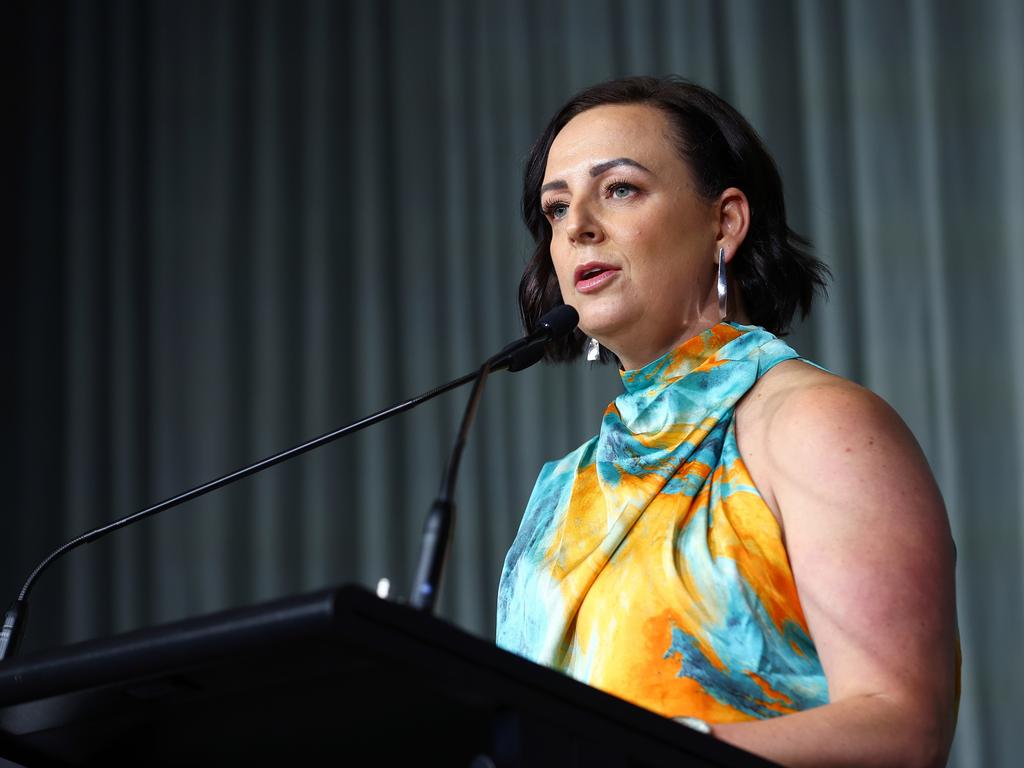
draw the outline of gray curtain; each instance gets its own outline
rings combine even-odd
[[[1024,691],[1024,514],[1024,53],[1024,6],[1016,0],[958,2],[573,0],[392,2],[81,2],[24,3],[9,12],[22,63],[13,121],[21,140],[8,149],[19,196],[7,324],[13,409],[3,468],[8,501],[0,523],[0,589],[12,598],[34,564],[63,539],[462,374],[519,333],[514,293],[529,246],[517,209],[522,159],[550,113],[577,88],[615,75],[677,72],[733,101],[763,135],[783,171],[792,224],[809,235],[836,275],[830,298],[791,338],[804,355],[879,392],[901,413],[921,441],[945,494],[959,551],[959,615],[964,651],[963,695],[953,766],[1011,766],[1024,754],[1016,707]],[[34,595],[26,651],[346,582],[372,584],[385,575],[405,594],[420,532],[468,392],[462,391],[74,553],[44,575]],[[460,475],[458,521],[442,606],[444,616],[473,633],[492,634],[497,577],[539,465],[590,437],[619,385],[614,370],[577,365],[498,375],[490,382]]]

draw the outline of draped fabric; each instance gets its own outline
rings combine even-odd
[[[790,347],[761,328],[720,323],[638,370],[621,374],[625,390],[605,411],[599,434],[563,458],[544,465],[505,564],[498,592],[497,641],[500,646],[669,717],[696,717],[717,723],[762,719],[827,704],[828,684],[804,617],[778,523],[750,477],[736,444],[735,406],[775,364],[798,357]]]
[[[749,118],[779,162],[792,226],[810,237],[836,277],[829,297],[790,341],[804,355],[881,393],[909,423],[929,457],[949,508],[958,549],[959,618],[964,652],[963,695],[952,765],[1010,766],[1024,753],[1024,734],[1011,716],[1024,693],[1024,472],[1024,6],[1016,0],[301,0],[292,1],[52,0],[4,5],[16,75],[7,116],[16,140],[6,151],[17,202],[5,260],[11,267],[4,313],[10,417],[3,465],[6,500],[0,520],[0,599],[12,599],[31,568],[61,540],[464,373],[519,333],[513,297],[529,245],[517,213],[522,159],[550,113],[581,86],[615,75],[676,72],[718,92]],[[338,583],[388,577],[405,593],[419,536],[468,392],[457,392],[355,436],[73,553],[45,573],[33,595],[26,651]],[[495,376],[488,385],[461,472],[458,520],[442,605],[443,614],[468,630],[493,637],[497,579],[540,465],[587,440],[620,387],[614,370],[577,365]]]

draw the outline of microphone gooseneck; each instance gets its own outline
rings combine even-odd
[[[201,496],[362,429],[391,416],[403,412],[446,392],[478,378],[478,371],[474,371],[411,399],[370,415],[350,424],[288,449],[193,488],[154,505],[82,534],[59,547],[38,564],[27,579],[18,596],[5,614],[0,630],[0,662],[15,654],[24,632],[28,607],[28,595],[39,576],[54,560],[83,544],[89,543],[116,530]]]
[[[578,312],[572,307],[564,304],[555,307],[544,315],[530,334],[510,344],[485,362],[479,370],[446,468],[443,475],[440,491],[431,508],[424,526],[420,554],[410,595],[410,605],[429,613],[433,611],[440,590],[441,580],[454,525],[455,516],[454,491],[460,459],[481,398],[485,381],[491,372],[497,370],[520,371],[541,360],[545,347],[550,341],[570,333],[578,324]]]
[[[428,606],[418,602],[419,589],[414,589],[412,603],[418,607],[432,608],[436,586],[439,582],[455,508],[451,501],[461,453],[481,395],[484,381],[492,370],[519,371],[539,361],[547,341],[570,332],[578,321],[578,315],[572,307],[560,305],[544,315],[532,333],[508,346],[484,363],[481,368],[420,395],[205,483],[139,511],[84,533],[60,546],[41,561],[31,573],[0,624],[0,662],[14,655],[24,634],[28,609],[28,595],[42,572],[56,559],[79,546],[96,540],[116,530],[179,505],[319,447],[409,409],[472,380],[474,386],[435,506],[447,507],[432,527],[433,509],[427,525],[435,541],[431,548],[434,554],[427,566],[430,575],[416,581],[429,584],[430,600]],[[424,532],[424,552],[427,552],[427,531]],[[421,555],[421,567],[425,557]]]

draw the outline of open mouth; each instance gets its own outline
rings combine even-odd
[[[595,290],[618,273],[619,269],[607,264],[592,262],[578,266],[574,273],[575,283],[577,290],[584,293]]]

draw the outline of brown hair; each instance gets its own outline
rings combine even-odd
[[[824,293],[830,273],[826,265],[809,253],[809,242],[787,226],[782,184],[776,165],[753,128],[734,108],[709,90],[675,76],[662,77],[632,77],[610,81],[587,88],[571,98],[551,120],[529,153],[524,174],[522,205],[523,218],[537,245],[524,270],[519,289],[519,306],[524,327],[529,333],[546,311],[563,302],[550,255],[551,229],[540,208],[540,191],[552,142],[563,127],[575,116],[594,107],[610,104],[648,104],[665,112],[675,133],[679,152],[694,175],[699,195],[711,201],[729,186],[741,189],[747,197],[752,215],[747,236],[729,265],[729,277],[738,287],[750,320],[777,335],[786,335],[798,306],[802,317],[808,315],[816,291]],[[545,357],[550,361],[570,361],[581,354],[586,337],[578,328],[573,333],[549,345]]]

